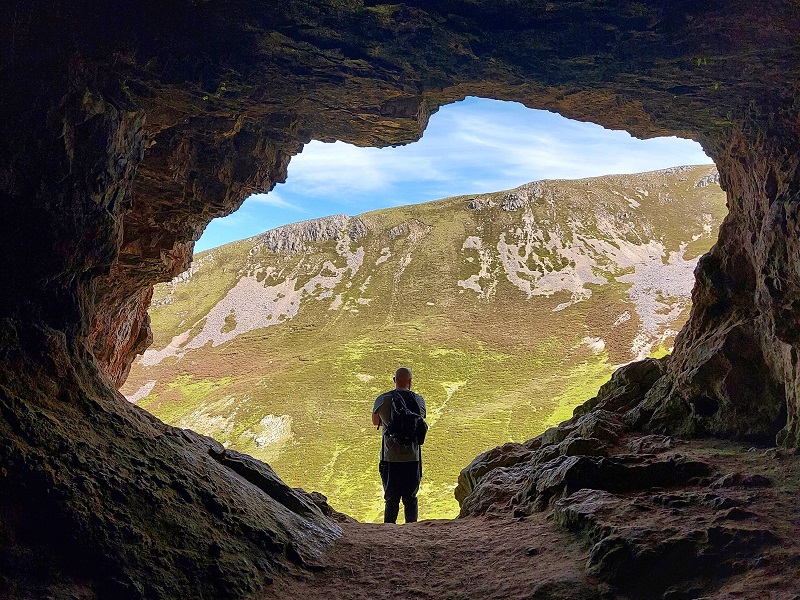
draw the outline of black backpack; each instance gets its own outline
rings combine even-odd
[[[402,445],[409,446],[415,443],[419,445],[423,444],[427,433],[428,427],[421,415],[420,408],[413,393],[405,394],[397,390],[392,390],[390,420],[386,428],[388,437]]]

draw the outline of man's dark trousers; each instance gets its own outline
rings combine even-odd
[[[402,498],[404,507],[405,523],[416,522],[418,517],[418,502],[417,495],[421,478],[421,465],[420,461],[408,462],[397,462],[381,461],[379,468],[383,484],[385,504],[384,523],[395,523],[399,512],[399,504]]]

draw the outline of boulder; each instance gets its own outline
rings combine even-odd
[[[530,459],[534,452],[519,443],[508,443],[481,454],[459,473],[457,485],[454,492],[456,499],[461,503],[474,489],[486,473],[497,468],[512,466]]]
[[[620,416],[605,410],[597,409],[575,417],[555,427],[550,428],[539,436],[541,445],[559,444],[567,439],[582,438],[594,438],[610,445],[616,444],[627,428]]]
[[[561,456],[543,465],[534,472],[527,485],[515,500],[517,504],[531,506],[533,510],[544,510],[554,501],[568,496],[577,491],[585,488],[615,492],[625,492],[658,488],[667,488],[686,484],[695,479],[711,475],[712,469],[708,464],[701,461],[686,459],[678,455],[659,457],[648,455],[616,455],[611,457]]]
[[[726,474],[715,480],[711,485],[712,488],[716,488],[743,487],[747,488],[770,487],[772,483],[769,478],[759,474],[747,474],[738,472]]]
[[[612,412],[618,412],[627,410],[643,399],[646,394],[655,383],[665,372],[665,366],[668,362],[669,356],[662,359],[649,358],[622,366],[613,373],[611,379],[600,388],[596,396],[574,409],[574,415],[578,416],[588,413],[596,408]]]
[[[587,456],[604,456],[608,455],[609,449],[607,445],[598,438],[588,437],[568,437],[558,445],[559,454],[566,456],[586,455]]]
[[[654,454],[664,452],[675,447],[675,441],[671,437],[655,434],[634,438],[627,443],[627,447],[633,454],[642,454],[647,453]]]
[[[460,500],[460,508],[459,517],[490,515],[506,515],[515,511],[520,504],[514,500],[522,490],[537,468],[527,463],[522,463],[511,467],[502,467],[491,470],[482,477],[470,494]]]

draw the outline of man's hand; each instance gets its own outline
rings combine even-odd
[[[372,415],[372,423],[378,428],[380,428],[382,422],[380,416],[377,412],[373,412]]]

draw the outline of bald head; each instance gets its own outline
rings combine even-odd
[[[396,371],[393,379],[395,383],[397,389],[410,389],[412,378],[412,374],[410,369],[406,367],[399,367]]]

